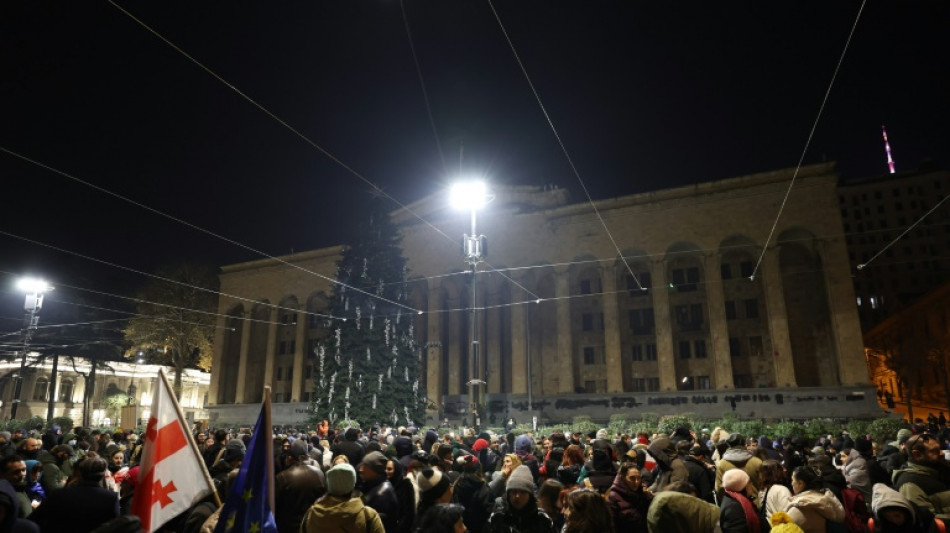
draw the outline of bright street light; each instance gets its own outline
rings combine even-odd
[[[459,182],[452,186],[450,193],[450,204],[454,209],[476,211],[488,203],[492,198],[488,193],[486,183],[482,180],[471,180]]]
[[[40,278],[25,277],[19,279],[16,284],[17,288],[26,293],[24,307],[26,312],[23,345],[20,371],[16,374],[14,397],[11,407],[11,420],[16,419],[19,404],[21,403],[22,387],[27,360],[28,349],[33,333],[38,328],[39,312],[42,307],[43,299],[43,293],[53,290],[52,286]],[[56,362],[54,361],[53,379],[51,381],[52,391],[46,391],[50,396],[48,415],[48,422],[51,417],[53,394],[55,394],[55,378]]]

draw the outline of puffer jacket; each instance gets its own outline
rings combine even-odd
[[[852,449],[849,455],[848,462],[842,470],[844,476],[849,486],[854,489],[859,490],[863,495],[866,501],[870,501],[872,496],[871,491],[871,484],[868,467],[868,460],[855,449]]]
[[[749,475],[750,481],[746,489],[747,494],[754,500],[757,498],[758,490],[758,472],[763,460],[756,457],[750,452],[744,448],[738,447],[734,447],[726,450],[717,464],[715,486],[716,493],[722,495],[722,477],[725,472],[734,468],[738,468],[742,469]]]
[[[364,505],[360,498],[342,498],[326,495],[319,500],[307,511],[300,529],[301,533],[320,533],[328,531],[343,533],[386,533],[378,513],[373,509]]]
[[[787,512],[798,526],[806,533],[825,533],[828,521],[842,523],[845,518],[845,511],[841,503],[832,492],[824,490],[819,491],[809,490],[795,495],[790,499]]]
[[[894,488],[912,503],[933,513],[936,517],[945,520],[950,520],[950,486],[941,479],[948,479],[946,471],[941,472],[937,468],[909,461],[904,468],[894,472]]]
[[[642,490],[631,490],[626,483],[621,469],[615,478],[607,496],[607,505],[612,515],[615,532],[647,533],[647,512],[652,497]]]
[[[648,529],[649,533],[712,533],[719,528],[720,509],[715,505],[704,501],[691,495],[678,492],[666,491],[655,495],[648,509],[647,518]]]

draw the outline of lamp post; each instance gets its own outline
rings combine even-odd
[[[476,212],[494,198],[488,193],[485,181],[473,180],[456,184],[451,190],[450,199],[452,205],[457,209],[470,211],[471,227],[471,233],[463,235],[462,244],[463,257],[471,267],[472,279],[471,320],[472,342],[471,348],[472,374],[471,379],[467,382],[471,406],[473,427],[480,428],[480,406],[479,387],[487,383],[480,378],[479,344],[478,337],[478,320],[476,270],[477,265],[483,258],[486,251],[486,241],[485,236],[476,234]]]
[[[54,289],[42,279],[26,277],[17,281],[17,288],[26,293],[24,307],[25,313],[24,336],[20,370],[16,376],[15,383],[14,398],[12,403],[10,419],[16,419],[18,408],[21,401],[22,387],[27,359],[28,349],[32,336],[38,325],[39,312],[42,307],[44,293]]]

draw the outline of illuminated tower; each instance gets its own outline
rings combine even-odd
[[[892,157],[885,126],[882,124],[882,131],[883,137],[885,144],[885,148],[887,156],[887,161],[890,173],[893,174],[895,173],[895,165]]]

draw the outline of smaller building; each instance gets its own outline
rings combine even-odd
[[[169,380],[173,381],[173,368],[161,365],[111,362],[102,363],[109,367],[97,369],[94,391],[88,405],[90,425],[130,428],[138,425],[149,417],[153,393],[157,388],[160,368],[164,368]],[[91,362],[84,358],[60,356],[54,382],[52,374],[53,360],[49,358],[41,362],[32,361],[24,373],[20,406],[17,413],[17,419],[27,419],[35,416],[46,417],[50,395],[54,398],[54,417],[67,416],[78,425],[83,421],[83,402],[87,377],[91,369]],[[182,395],[180,403],[187,419],[192,422],[208,419],[205,407],[210,380],[210,373],[187,368],[182,376]],[[15,393],[15,374],[19,371],[20,361],[0,362],[0,405],[0,419],[9,419]],[[136,420],[132,422],[121,419],[124,407],[129,405],[138,406]],[[124,406],[114,398],[117,392],[124,394],[127,399]]]
[[[887,318],[864,334],[866,353],[872,381],[876,386],[878,398],[882,406],[910,417],[926,419],[930,413],[946,412],[950,404],[950,374],[947,369],[950,362],[950,282],[932,291],[901,311]]]

